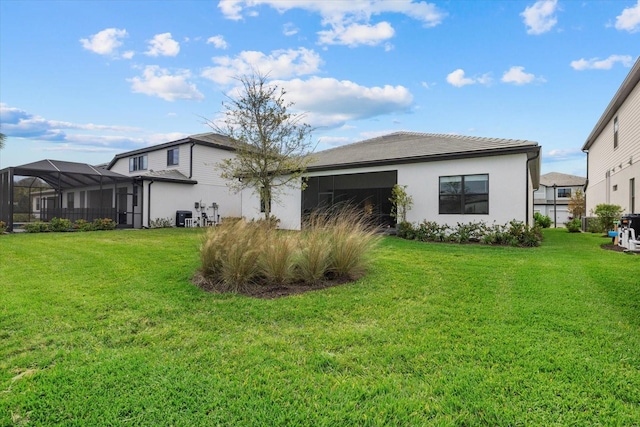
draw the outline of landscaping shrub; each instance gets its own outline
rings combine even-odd
[[[94,229],[94,224],[91,222],[86,221],[85,219],[77,219],[73,224],[73,229],[74,229],[78,231],[93,231]]]
[[[241,291],[244,286],[254,281],[258,272],[258,258],[266,240],[266,228],[254,223],[248,223],[242,219],[237,221],[223,221],[220,226],[209,229],[205,235],[204,241],[201,247],[201,256],[203,273],[208,277],[223,285],[225,290],[236,292]]]
[[[590,224],[590,227],[593,232],[599,232],[603,233],[614,229],[614,223],[620,219],[623,210],[621,206],[610,204],[599,204],[591,211],[598,218]]]
[[[541,213],[535,211],[534,215],[534,219],[535,225],[536,225],[542,228],[549,228],[551,225],[552,221],[550,217],[546,215],[542,215]]]
[[[295,234],[274,229],[275,221],[223,221],[221,225],[208,230],[204,236],[200,251],[202,264],[201,273],[217,286],[219,290],[239,292],[251,284],[264,285],[282,285],[294,280],[303,283],[312,284],[337,277],[353,279],[360,277],[366,270],[369,259],[367,255],[378,240],[376,233],[377,229],[353,211],[342,209],[310,215],[302,231]]]
[[[112,230],[116,228],[116,223],[110,218],[101,218],[99,219],[95,219],[93,222],[93,229],[96,230]]]
[[[539,226],[532,227],[515,220],[505,225],[495,225],[489,226],[483,222],[457,223],[456,227],[450,227],[446,224],[442,225],[432,221],[425,220],[415,228],[410,224],[402,227],[413,232],[398,233],[398,237],[408,236],[404,238],[428,242],[451,242],[462,243],[477,242],[485,244],[490,244],[520,246],[539,246],[542,239]]]
[[[397,236],[404,239],[413,240],[416,236],[416,231],[412,223],[407,221],[403,221],[397,224]]]
[[[173,227],[173,219],[171,218],[156,218],[155,220],[151,220],[149,226],[151,228],[169,228]]]
[[[415,236],[416,240],[423,241],[436,241],[440,242],[444,241],[448,238],[448,234],[449,226],[445,224],[444,225],[440,225],[436,222],[424,220],[422,223],[420,223],[415,232]]]
[[[6,231],[7,227],[5,222],[4,221],[0,221],[0,234],[2,234]]]
[[[72,227],[71,221],[67,219],[54,217],[50,220],[49,225],[49,230],[53,232],[65,232],[69,231]]]
[[[575,218],[564,224],[567,228],[568,232],[573,233],[581,232],[581,221],[579,218]]]
[[[24,230],[29,233],[33,233],[46,232],[50,231],[48,224],[44,222],[39,221],[31,223],[28,223],[24,225]]]
[[[355,279],[363,275],[367,269],[368,261],[366,255],[380,239],[376,235],[378,228],[354,210],[346,208],[331,216],[331,220],[326,228],[329,234],[329,240],[331,244],[330,260],[331,264],[330,271],[337,276]]]
[[[314,284],[322,280],[325,276],[330,266],[330,254],[331,246],[328,233],[324,230],[320,228],[312,228],[304,231],[301,235],[299,243],[299,252],[295,264],[295,273],[297,278],[305,283]]]
[[[291,233],[269,232],[267,236],[265,245],[259,257],[259,266],[260,274],[264,277],[267,282],[281,285],[287,283],[294,277],[295,265],[296,244]],[[271,226],[275,225],[272,222]]]
[[[486,224],[483,222],[470,222],[468,223],[457,223],[456,227],[451,229],[451,232],[448,237],[448,240],[453,242],[460,243],[477,242],[481,241],[482,237],[486,232]]]

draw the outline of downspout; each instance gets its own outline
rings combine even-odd
[[[526,165],[525,171],[526,175],[526,184],[525,182],[526,187],[525,194],[527,194],[526,202],[525,223],[527,225],[531,225],[529,221],[530,202],[529,195],[529,162],[536,160],[540,157],[540,149],[538,149],[535,157],[527,160]],[[535,197],[531,194],[532,199]]]
[[[148,185],[148,203],[147,222],[147,228],[151,227],[150,226],[151,208],[151,186],[154,182],[155,181],[151,180]]]
[[[192,142],[190,148],[190,168],[189,179],[191,179],[193,175],[193,151],[195,144],[195,142]]]

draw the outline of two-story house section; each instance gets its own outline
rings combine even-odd
[[[569,202],[571,198],[578,190],[582,191],[587,178],[573,175],[555,172],[551,172],[540,176],[540,186],[534,193],[534,211],[546,216],[550,217],[553,222],[557,226],[562,226],[572,218],[572,216],[568,209]]]
[[[166,143],[123,153],[116,155],[107,167],[110,171],[133,178],[128,188],[122,188],[117,196],[120,200],[119,206],[127,206],[127,210],[120,213],[121,217],[118,222],[131,224],[134,228],[147,227],[154,220],[168,218],[175,220],[177,211],[191,211],[194,217],[201,218],[205,216],[216,222],[219,217],[234,216],[242,216],[242,195],[230,192],[216,165],[223,160],[235,155],[227,137],[212,133],[205,133]]]
[[[640,57],[634,65],[595,126],[582,148],[587,154],[587,183],[585,193],[588,213],[597,205],[603,203],[620,205],[626,213],[636,213],[640,212],[640,159],[640,84]]]

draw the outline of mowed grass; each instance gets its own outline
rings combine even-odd
[[[152,230],[0,236],[0,425],[4,425],[295,426],[544,425],[640,425],[640,257],[602,250],[599,246],[608,240],[592,234],[570,234],[563,230],[546,230],[542,247],[528,249],[472,245],[432,244],[385,238],[377,249],[370,274],[356,283],[274,300],[259,300],[232,294],[208,294],[189,283],[199,264],[200,231],[193,229]]]

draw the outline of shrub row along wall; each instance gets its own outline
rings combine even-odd
[[[102,218],[89,222],[83,219],[79,219],[72,223],[70,220],[62,218],[52,218],[50,222],[37,222],[25,224],[24,228],[28,233],[49,232],[87,231],[112,230],[116,228],[116,223],[110,218]]]
[[[538,226],[530,227],[522,222],[513,220],[504,225],[493,224],[489,225],[483,222],[458,223],[453,227],[445,224],[441,225],[435,222],[426,220],[417,225],[407,222],[403,222],[398,225],[398,236],[405,239],[429,242],[446,242],[465,243],[474,242],[493,245],[506,245],[528,247],[539,246],[542,240],[542,235]]]

